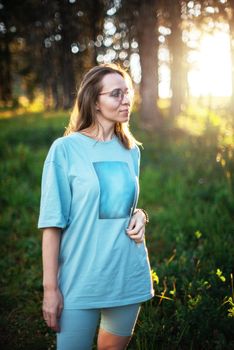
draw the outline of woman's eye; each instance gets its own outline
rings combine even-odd
[[[115,97],[119,98],[121,95],[121,90],[117,89],[113,91],[111,95],[114,97]]]

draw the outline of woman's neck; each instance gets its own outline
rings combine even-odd
[[[104,130],[100,128],[99,129],[95,128],[86,128],[79,131],[82,133],[96,140],[103,141],[110,141],[113,137],[114,133],[114,129],[113,128],[106,130]]]

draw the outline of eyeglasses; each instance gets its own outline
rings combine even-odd
[[[119,101],[122,101],[124,97],[125,96],[126,96],[130,99],[132,99],[134,94],[134,91],[130,89],[129,89],[124,92],[122,89],[118,88],[111,91],[109,91],[103,92],[98,94],[101,95],[109,94],[109,97],[111,97]]]

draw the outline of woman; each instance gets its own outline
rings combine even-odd
[[[152,298],[154,294],[147,251],[144,238],[145,225],[148,220],[147,213],[142,209],[136,209],[139,193],[139,170],[140,154],[137,142],[128,129],[129,119],[133,96],[131,79],[127,73],[114,64],[94,67],[85,75],[81,83],[76,102],[65,135],[54,141],[48,153],[43,167],[40,213],[38,227],[43,229],[42,251],[43,261],[43,285],[44,289],[43,314],[47,325],[57,332],[57,350],[81,350],[91,349],[100,316],[101,320],[98,336],[98,350],[110,349],[121,350],[126,348],[130,340],[141,307],[141,303]]]

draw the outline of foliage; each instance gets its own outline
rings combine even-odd
[[[141,188],[139,206],[146,208],[150,215],[150,222],[146,234],[156,297],[143,305],[129,349],[134,350],[199,349],[234,349],[234,344],[232,336],[234,295],[233,290],[233,231],[234,227],[232,218],[234,206],[233,187],[233,144],[220,145],[220,130],[209,125],[200,135],[188,134],[177,128],[170,128],[166,126],[162,134],[152,135],[139,129],[138,124],[138,115],[134,114],[132,119],[134,134],[143,143],[140,184]],[[42,165],[49,146],[56,137],[62,136],[67,119],[62,113],[51,114],[33,114],[0,120],[0,172],[1,176],[0,201],[1,224],[0,228],[1,258],[1,282],[0,293],[1,329],[0,344],[5,349],[43,350],[56,348],[54,333],[45,326],[41,314],[42,287],[41,282],[41,237],[36,227],[39,208],[40,184]],[[221,151],[225,164],[217,160],[217,155]],[[230,174],[226,177],[226,166]]]

